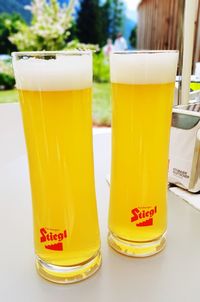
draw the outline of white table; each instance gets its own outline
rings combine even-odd
[[[107,230],[107,216],[109,197],[109,189],[104,176],[109,172],[110,160],[110,132],[104,133],[99,129],[94,136],[96,187],[101,230],[103,263],[101,268],[94,276],[80,283],[62,286],[47,282],[38,276],[34,268],[34,258],[32,232],[32,223],[31,200],[24,140],[18,104],[0,105],[0,243],[0,301],[4,302],[63,302],[70,301],[105,302],[109,301],[164,302],[187,302],[200,301],[200,213],[191,207],[182,200],[169,192],[169,219],[167,245],[166,249],[161,253],[151,257],[142,259],[129,258],[118,254],[108,247],[106,240]]]

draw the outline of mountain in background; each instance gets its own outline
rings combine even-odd
[[[137,25],[136,21],[133,20],[127,17],[125,17],[123,29],[123,35],[126,40],[127,40],[127,41],[129,45],[129,39],[131,32],[136,25]]]
[[[137,24],[137,11],[129,10],[127,10],[126,13],[125,20],[124,18],[123,34],[129,45],[129,38],[132,30]]]
[[[31,17],[31,15],[29,11],[24,8],[24,6],[30,4],[31,0],[0,0],[0,13],[4,12],[9,13],[18,13],[28,22],[30,21]],[[69,0],[59,0],[59,3],[64,4],[64,3],[68,3]]]
[[[24,6],[30,3],[32,1],[28,0],[0,0],[0,13],[4,12],[9,13],[13,13],[15,12],[20,14],[26,21],[30,21],[31,16],[30,12],[24,9]]]

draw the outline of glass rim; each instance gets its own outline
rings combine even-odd
[[[21,57],[25,56],[30,57],[37,57],[44,56],[42,57],[54,56],[58,54],[65,55],[73,56],[77,56],[92,55],[92,51],[90,50],[66,50],[62,51],[26,51],[12,52],[11,55],[13,58],[16,57]]]
[[[117,54],[121,55],[134,54],[160,54],[165,53],[163,54],[170,53],[177,53],[178,55],[179,51],[177,50],[127,50],[125,51],[114,51],[110,54],[113,55],[114,54],[119,55]]]

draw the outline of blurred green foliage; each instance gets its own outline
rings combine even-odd
[[[21,26],[21,24],[25,24],[24,20],[22,19],[20,15],[16,14],[12,14],[2,13],[0,15],[0,41],[1,39],[0,46],[0,53],[5,54],[9,54],[13,51],[16,51],[17,49],[16,45],[15,45],[9,40],[9,36],[18,32]]]
[[[67,44],[64,50],[72,50],[76,49],[77,50],[90,50],[94,52],[95,52],[99,51],[99,47],[98,45],[90,44],[81,43],[76,39],[75,39],[71,41],[67,43]]]
[[[134,49],[137,47],[137,26],[135,26],[132,30],[129,38],[130,44]]]
[[[109,82],[110,75],[109,72],[109,61],[108,57],[105,57],[102,51],[98,53],[94,53],[93,60],[93,69],[94,81],[100,83],[105,83]]]
[[[122,31],[123,27],[124,13],[125,6],[124,5],[124,1],[120,0],[107,0],[103,1],[99,0],[80,0],[80,8],[78,12],[77,21],[77,37],[81,42],[86,43],[97,44],[101,47],[106,44],[107,39],[110,38],[115,39],[118,32]]]
[[[18,95],[17,90],[13,89],[11,90],[7,90],[1,91],[0,89],[0,104],[3,103],[7,103],[18,102]]]
[[[6,90],[11,89],[14,87],[15,83],[13,72],[12,66],[11,64],[11,60],[8,60],[4,61],[0,60],[0,87],[1,91],[2,89]]]
[[[96,83],[94,84],[93,95],[93,111],[92,109],[93,115],[93,124],[97,126],[110,126],[111,124],[111,93],[110,84],[108,83]]]
[[[69,28],[70,29],[72,21],[72,13],[74,6],[75,0],[70,0],[67,6],[61,6],[57,0],[33,0],[27,8],[32,14],[32,17],[30,25],[25,23],[20,25],[20,30],[16,33],[10,35],[10,41],[17,46],[17,49],[21,51],[37,51],[46,50],[50,51],[55,50],[61,50],[65,48],[67,39],[70,34]]]
[[[3,88],[1,89],[7,90],[12,89],[14,87],[15,83],[14,77],[4,73],[0,73],[0,89]]]
[[[80,41],[80,42],[94,44],[99,44],[101,47],[103,42],[104,43],[102,28],[102,21],[103,17],[101,12],[101,8],[99,2],[101,1],[97,0],[83,0],[81,1],[80,2],[80,8],[78,12],[77,21],[77,36]]]

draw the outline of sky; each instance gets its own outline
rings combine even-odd
[[[138,4],[142,1],[140,0],[124,0],[124,1],[126,8],[126,16],[131,20],[135,20],[133,21],[137,22],[137,8]]]
[[[141,0],[124,0],[124,1],[126,4],[128,9],[131,10],[136,10],[137,8],[137,6],[140,1]]]
[[[128,10],[135,11],[137,10],[137,5],[138,7],[139,2],[141,2],[141,0],[123,0],[124,4],[125,3]],[[102,3],[106,2],[104,1],[106,0],[101,0]]]

